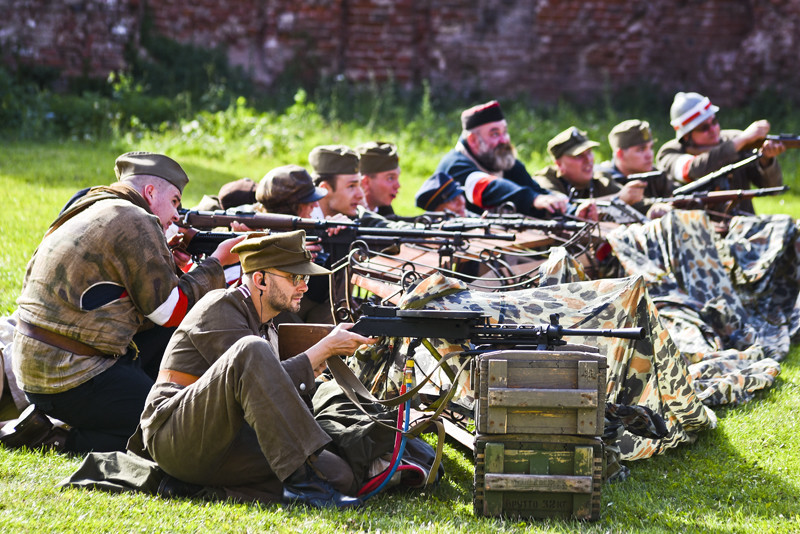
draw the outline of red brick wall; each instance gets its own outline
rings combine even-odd
[[[773,88],[793,98],[800,98],[800,73],[795,52],[800,45],[800,0],[651,0],[647,2],[611,0],[148,0],[0,0],[0,53],[5,64],[32,63],[58,67],[66,77],[87,74],[104,78],[111,70],[124,68],[123,49],[129,41],[136,47],[145,5],[149,6],[158,31],[179,41],[208,46],[226,45],[231,62],[244,67],[259,84],[268,85],[286,71],[308,82],[322,76],[342,75],[356,81],[392,79],[410,86],[428,78],[436,90],[470,94],[479,92],[499,97],[524,94],[548,101],[565,94],[579,96],[642,82],[659,87],[666,93],[691,89],[709,94],[720,104],[740,103],[763,89]]]

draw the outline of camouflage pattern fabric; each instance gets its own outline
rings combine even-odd
[[[716,416],[697,399],[687,367],[668,333],[659,322],[658,313],[642,277],[567,283],[532,289],[494,293],[469,291],[463,283],[436,273],[410,287],[401,302],[401,308],[418,308],[480,311],[490,316],[492,323],[547,324],[551,313],[558,313],[562,326],[574,328],[615,328],[643,326],[649,334],[645,340],[635,341],[613,338],[585,337],[575,341],[597,347],[608,359],[607,401],[613,403],[645,406],[664,419],[668,432],[663,439],[652,439],[623,431],[616,443],[624,460],[646,458],[682,443],[694,441],[699,430],[716,426]],[[394,396],[401,376],[402,365],[408,352],[408,340],[386,340],[355,357],[349,363],[376,395]],[[467,373],[459,379],[457,394],[462,402],[474,400]],[[462,349],[443,340],[430,340],[441,354]],[[571,276],[568,259],[561,255],[562,273]],[[417,360],[418,372],[424,373],[425,365]],[[559,268],[553,263],[547,272],[556,272]]]
[[[779,361],[788,353],[791,333],[797,329],[788,318],[793,317],[797,293],[797,281],[794,245],[797,230],[783,218],[748,217],[732,221],[731,231],[725,240],[718,239],[705,212],[698,210],[673,210],[660,219],[646,223],[620,227],[608,235],[608,240],[627,274],[640,276],[646,281],[649,292],[659,311],[659,316],[687,362],[698,398],[709,406],[740,403],[751,399],[754,392],[771,386],[780,371]]]

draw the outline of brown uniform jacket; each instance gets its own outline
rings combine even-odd
[[[693,181],[747,157],[749,154],[736,152],[732,140],[739,130],[722,130],[720,144],[699,155],[689,155],[687,146],[678,140],[667,141],[659,150],[656,159],[656,167],[665,172],[679,186]],[[776,157],[768,167],[762,167],[759,161],[736,169],[725,178],[718,180],[715,189],[748,189],[753,185],[760,187],[773,187],[782,185],[782,173]],[[748,199],[739,201],[739,207],[742,211],[753,213],[752,201]]]

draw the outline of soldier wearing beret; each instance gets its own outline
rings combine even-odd
[[[234,248],[243,266],[242,286],[211,291],[189,312],[170,340],[155,384],[150,392],[139,428],[128,446],[132,452],[151,457],[170,476],[168,493],[187,496],[199,489],[190,485],[244,488],[288,501],[299,501],[308,505],[345,507],[358,504],[359,500],[342,495],[355,493],[353,474],[346,462],[324,449],[331,440],[314,419],[304,399],[315,390],[315,370],[320,371],[328,357],[351,354],[362,344],[375,341],[348,331],[352,324],[340,324],[326,337],[305,352],[282,361],[278,358],[277,333],[271,321],[281,311],[297,311],[309,278],[330,273],[312,262],[310,253],[304,248],[305,234],[303,230],[269,235],[253,234]]]
[[[538,171],[534,177],[541,186],[551,191],[567,195],[572,199],[588,199],[593,200],[617,196],[627,204],[632,205],[642,200],[645,183],[641,181],[634,181],[622,186],[606,178],[594,175],[594,159],[593,148],[599,146],[599,143],[589,140],[584,132],[575,127],[571,127],[558,134],[548,142],[547,148],[555,164]]]
[[[659,149],[656,159],[656,166],[667,174],[679,187],[747,157],[752,152],[746,147],[763,138],[770,132],[770,123],[765,120],[755,121],[744,130],[722,130],[716,115],[719,110],[708,98],[695,92],[680,92],[675,95],[670,111],[670,122],[676,133],[676,138],[667,142]],[[761,156],[754,165],[743,166],[735,170],[719,185],[718,189],[747,189],[753,184],[759,187],[773,187],[782,185],[782,173],[776,158],[787,149],[782,143],[768,140],[761,147]],[[738,204],[739,210],[753,214],[752,200],[743,198]]]
[[[223,266],[239,261],[230,249],[239,239],[224,241],[209,258],[186,275],[178,270],[167,243],[164,231],[179,218],[177,211],[188,178],[181,166],[165,155],[133,151],[118,157],[114,165],[118,182],[110,186],[94,187],[72,204],[52,224],[29,263],[18,303],[19,320],[14,340],[14,373],[34,408],[27,410],[21,428],[29,419],[43,422],[38,427],[50,426],[46,414],[67,423],[72,429],[58,448],[73,452],[123,450],[137,423],[169,334],[164,328],[176,327],[199,298],[211,289],[225,287]]]
[[[654,154],[653,150],[654,140],[649,122],[633,119],[624,121],[614,126],[608,136],[609,143],[612,153],[612,159],[601,163],[595,166],[595,173],[614,181],[622,185],[630,181],[629,176],[633,174],[654,172]],[[672,208],[669,204],[656,203],[651,199],[671,197],[673,187],[672,181],[662,172],[660,175],[648,178],[644,192],[644,199],[632,206],[641,212],[653,218]]]
[[[491,101],[463,111],[461,115],[462,132],[454,149],[444,156],[437,167],[436,172],[442,172],[451,176],[464,188],[469,209],[478,212],[497,207],[506,202],[512,202],[520,213],[541,217],[564,212],[567,205],[566,197],[561,194],[550,194],[532,179],[522,162],[517,159],[508,132],[507,122],[497,101]]]
[[[400,187],[400,172],[399,159],[396,146],[390,143],[382,142],[368,142],[355,148],[360,157],[360,163],[361,185],[365,195],[366,208],[380,215],[391,219],[395,214],[391,204],[398,194]]]

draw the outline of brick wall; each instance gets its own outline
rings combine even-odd
[[[130,43],[136,50],[145,8],[149,8],[158,31],[181,42],[207,46],[225,45],[231,62],[242,67],[260,84],[268,86],[280,75],[289,74],[305,81],[340,75],[356,81],[392,79],[410,86],[428,78],[435,90],[464,94],[485,93],[499,97],[524,94],[548,101],[565,94],[581,96],[644,82],[669,94],[679,90],[695,90],[709,94],[720,104],[735,104],[768,87],[800,100],[800,77],[795,51],[800,45],[800,0],[652,0],[643,3],[626,0],[85,0],[0,0],[0,52],[4,64],[32,63],[60,68],[64,77],[87,75],[102,77],[125,66],[124,49]]]

